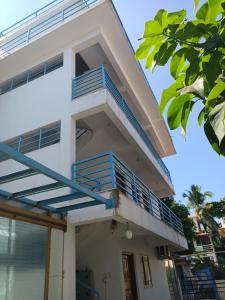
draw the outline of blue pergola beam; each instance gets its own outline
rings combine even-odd
[[[33,195],[37,194],[54,190],[62,188],[66,187],[64,186],[66,185],[58,182],[55,183],[53,183],[37,187],[21,191],[12,194],[13,199],[14,198],[18,198]]]
[[[85,194],[89,197],[98,201],[103,204],[105,204],[107,208],[114,208],[114,203],[113,199],[106,199],[100,195],[93,192],[87,189],[82,187],[78,184],[58,173],[45,166],[30,158],[18,152],[4,143],[0,142],[0,152],[2,152],[7,155],[11,158],[20,163],[34,170],[55,180],[64,184],[74,190],[77,191],[81,192]]]
[[[83,208],[99,205],[103,204],[101,203],[97,200],[93,200],[93,201],[84,202],[68,206],[65,206],[57,209],[57,212],[61,214],[65,213],[71,210],[81,209]]]
[[[13,194],[6,191],[0,189],[0,196],[2,196],[8,200],[10,200],[21,203],[28,206],[33,208],[36,207],[37,207],[37,203],[34,201],[30,199],[22,197],[20,198],[13,198]],[[53,207],[48,206],[47,205],[44,209],[48,211],[50,211],[54,213],[57,213],[57,209]]]
[[[77,193],[74,193],[57,197],[55,197],[44,200],[37,201],[37,206],[44,207],[47,205],[49,205],[63,202],[73,200],[80,198],[86,197],[86,194],[79,192],[75,192]]]
[[[15,173],[10,174],[0,177],[0,184],[2,184],[10,182],[21,179],[31,176],[37,175],[38,173],[38,172],[31,169],[27,169],[25,170],[19,171]]]

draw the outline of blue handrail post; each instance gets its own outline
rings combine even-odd
[[[21,145],[22,141],[22,136],[20,136],[19,139],[17,151],[20,152]]]
[[[75,97],[75,84],[76,80],[75,82],[76,79],[73,79],[72,82],[72,101]]]
[[[151,195],[150,191],[148,191],[148,198],[149,208],[152,215],[153,215],[153,209]]]
[[[64,20],[64,8],[61,13],[61,16],[63,22]]]
[[[48,67],[47,61],[44,65],[44,75],[46,75]]]
[[[115,167],[113,153],[111,152],[109,152],[109,159],[111,172],[112,180],[112,189],[116,189],[117,187],[117,182],[116,178]]]
[[[163,204],[161,200],[158,201],[159,205],[160,213],[161,220],[165,222],[164,211]]]
[[[135,178],[134,174],[132,172],[132,177],[131,182],[132,190],[133,198],[136,203],[138,202],[137,192]]]
[[[11,80],[10,90],[12,90],[14,87],[14,79]]]
[[[173,225],[172,218],[171,210],[169,209],[168,208],[169,214],[169,219],[170,225]]]
[[[103,87],[106,87],[106,72],[103,64],[101,67],[102,77],[102,81]]]
[[[72,176],[71,177],[73,181],[76,181],[76,163],[73,163],[71,169]]]
[[[27,42],[29,42],[30,38],[30,29],[28,29],[27,34]]]
[[[38,148],[39,150],[41,148],[42,136],[42,128],[40,128],[39,131],[39,135]]]

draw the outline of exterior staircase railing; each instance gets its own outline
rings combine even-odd
[[[89,300],[94,298],[92,297],[96,297],[93,299],[97,300],[100,300],[100,295],[98,291],[95,288],[91,287],[85,283],[80,280],[77,279],[76,282],[77,296],[77,300]]]

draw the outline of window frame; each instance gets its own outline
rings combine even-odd
[[[140,259],[141,263],[142,273],[142,280],[144,287],[145,288],[152,287],[153,285],[151,269],[149,256],[145,254],[143,254]]]

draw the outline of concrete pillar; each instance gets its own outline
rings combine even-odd
[[[70,105],[72,89],[71,86],[73,76],[74,78],[75,68],[75,57],[74,53],[71,48],[66,48],[64,52],[65,83],[66,93],[66,98],[61,101],[66,101],[65,106],[64,116],[61,120],[61,141],[60,145],[61,151],[60,168],[64,176],[71,178],[71,167],[73,162],[75,162],[76,154],[76,122],[70,115],[69,108],[70,110]],[[63,300],[76,300],[76,255],[75,250],[76,246],[75,233],[75,226],[67,223],[67,231],[64,236],[64,255],[63,259],[64,265],[63,269],[64,273],[63,284]],[[68,188],[68,194],[70,191]]]
[[[63,259],[64,263],[63,296],[63,300],[75,300],[76,296],[75,282],[76,278],[76,263],[75,242],[76,244],[75,237],[75,226],[67,223],[67,231],[64,237],[64,255]],[[71,178],[71,168],[72,164],[75,160],[76,127],[75,119],[74,121],[70,116],[62,120],[61,127],[61,146],[60,144],[61,150],[61,169],[64,176]],[[69,187],[65,193],[70,193]],[[69,205],[70,201],[66,204]]]
[[[68,224],[67,227],[67,231],[64,236],[64,267],[63,274],[64,272],[63,285],[63,300],[76,300],[76,263],[75,242],[76,244],[75,237],[75,227],[72,225]]]

